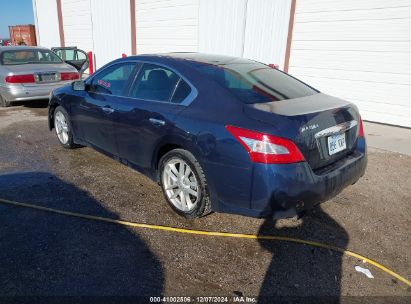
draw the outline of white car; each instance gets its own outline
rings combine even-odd
[[[82,73],[88,66],[88,60],[86,54],[82,51],[75,48],[57,48],[53,51],[47,48],[39,47],[16,46],[16,47],[5,46],[0,48],[0,107],[5,107],[10,106],[12,102],[19,101],[24,101],[40,99],[48,99],[51,92],[55,89],[80,78]],[[65,57],[71,56],[66,60],[61,58],[56,53]],[[77,58],[73,58],[73,53]]]

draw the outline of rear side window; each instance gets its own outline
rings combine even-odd
[[[101,93],[119,96],[126,96],[124,91],[135,67],[135,64],[131,63],[124,63],[111,66],[100,72],[93,78],[91,85],[91,91],[97,93]]]
[[[76,49],[58,49],[54,51],[59,57],[65,61],[72,61],[87,60],[86,54]]]
[[[181,103],[191,92],[191,87],[182,79],[181,78],[176,89],[173,95],[171,102],[174,103]]]
[[[75,56],[75,50],[73,49],[68,49],[66,50],[54,50],[54,51],[58,56],[64,60],[74,60]]]
[[[140,71],[131,93],[131,97],[145,100],[167,102],[179,103],[189,95],[191,89],[179,75],[172,71],[162,66],[145,63]]]
[[[267,66],[263,64],[249,61],[251,63],[237,63],[217,65],[198,63],[194,65],[197,70],[210,77],[233,93],[238,99],[247,104],[260,103],[297,98],[312,95],[318,93],[316,90],[296,79],[276,69]]]

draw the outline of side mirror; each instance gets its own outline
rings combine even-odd
[[[74,81],[72,84],[72,89],[75,91],[85,91],[86,87],[86,86],[85,82],[80,80],[81,81]]]

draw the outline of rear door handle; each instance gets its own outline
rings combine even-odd
[[[102,109],[106,114],[110,114],[114,112],[115,110],[108,106],[104,106],[106,107],[102,107]]]
[[[149,120],[151,124],[158,126],[163,126],[165,125],[165,121],[158,119],[154,118],[150,118]]]

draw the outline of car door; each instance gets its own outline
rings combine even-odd
[[[129,98],[120,100],[117,104],[115,116],[115,124],[117,132],[117,140],[120,158],[126,163],[132,164],[142,171],[150,170],[153,157],[153,153],[158,144],[165,136],[171,132],[174,127],[174,119],[177,114],[184,109],[186,104],[195,96],[195,88],[193,87],[175,71],[157,64],[144,63],[139,72],[132,86],[129,94]]]
[[[79,71],[79,72],[81,76],[84,72],[84,71],[88,69],[89,65],[89,60],[87,55],[84,51],[79,49],[76,47],[55,47],[50,49],[56,54],[65,62],[70,65],[74,67]]]
[[[138,64],[130,62],[120,63],[111,65],[98,72],[87,82],[86,91],[78,104],[72,109],[75,119],[75,123],[80,135],[86,142],[99,150],[113,156],[118,156],[118,152],[116,140],[116,130],[114,127],[114,116],[117,103],[125,99]]]

